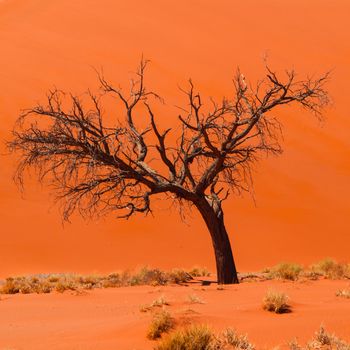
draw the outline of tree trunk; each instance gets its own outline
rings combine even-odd
[[[239,283],[235,264],[233,256],[230,242],[224,223],[223,212],[220,203],[214,201],[211,205],[204,197],[202,200],[195,204],[202,216],[210,233],[215,254],[217,274],[218,284],[235,284]]]

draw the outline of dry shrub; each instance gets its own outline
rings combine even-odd
[[[147,312],[151,310],[151,309],[150,305],[142,304],[141,306],[140,304],[139,311],[142,312]]]
[[[345,298],[348,298],[349,300],[350,296],[350,289],[340,289],[342,290],[338,290],[336,293],[336,297],[337,296]]]
[[[212,344],[214,337],[213,333],[207,326],[203,325],[194,325],[187,328],[181,329],[174,332],[170,334],[155,347],[156,350],[209,350],[213,349]]]
[[[146,285],[165,285],[171,283],[176,283],[178,284],[187,282],[192,279],[191,275],[184,270],[176,269],[170,272],[165,272],[158,269],[153,269],[144,267],[132,275],[128,270],[121,273],[113,273],[106,276],[102,275],[87,275],[85,276],[73,274],[41,274],[33,276],[21,277],[10,277],[1,283],[0,280],[0,293],[5,294],[12,294],[21,293],[25,294],[32,293],[47,293],[54,291],[63,292],[67,290],[80,290],[98,288],[112,288],[125,286]]]
[[[168,282],[178,284],[189,282],[192,278],[192,277],[189,273],[182,269],[173,269],[172,271],[168,273],[167,278],[168,278]]]
[[[271,290],[269,290],[266,294],[263,300],[263,309],[268,311],[273,312],[278,314],[291,312],[291,307],[288,303],[289,298],[288,297],[285,293],[280,292]]]
[[[313,280],[316,280],[320,277],[324,277],[330,279],[339,279],[350,278],[350,264],[343,263],[339,263],[333,259],[327,258],[322,260],[315,264],[311,265],[308,269],[304,270],[301,265],[293,263],[282,263],[275,266],[271,268],[267,268],[262,271],[263,274],[267,275],[268,278],[273,279],[275,278],[279,279],[292,280],[296,280],[301,277]]]
[[[212,274],[208,271],[208,269],[204,267],[199,267],[195,266],[189,271],[187,272],[193,277],[208,277]]]
[[[159,297],[153,301],[150,305],[152,307],[161,307],[170,305],[169,303],[163,295]]]
[[[320,348],[327,350],[350,350],[350,344],[339,338],[333,334],[326,332],[325,328],[321,324],[320,328],[315,334],[314,338],[307,344],[307,348],[311,350],[322,349]]]
[[[50,285],[50,283],[44,280],[38,282],[34,289],[34,292],[39,294],[46,293],[50,293],[52,290],[52,285]],[[23,293],[23,290],[20,291]]]
[[[269,269],[268,276],[269,278],[273,278],[289,280],[297,280],[303,269],[301,265],[294,263],[281,263]]]
[[[299,344],[296,338],[292,339],[291,341],[287,342],[287,346],[288,346],[290,350],[302,350],[302,348]]]
[[[18,282],[18,281],[11,277],[10,277],[6,279],[4,284],[1,287],[0,292],[3,294],[15,294],[20,292],[21,286]]]
[[[350,264],[343,263],[339,263],[333,259],[329,258],[326,258],[311,266],[311,271],[319,275],[329,279],[335,279],[350,278]]]
[[[71,291],[75,291],[79,288],[78,287],[73,281],[68,280],[64,281],[65,280],[60,280],[55,286],[55,290],[60,293],[62,293],[69,290]]]
[[[51,275],[47,278],[48,282],[53,283],[55,283],[59,281],[60,277],[61,276],[55,275]]]
[[[211,349],[216,350],[227,350],[231,349],[244,350],[254,350],[255,346],[250,342],[247,335],[243,334],[238,334],[233,328],[228,328],[222,332],[218,337],[216,337],[212,344]]]
[[[170,305],[170,304],[163,295],[156,299],[151,303],[147,305],[141,305],[140,307],[140,311],[142,312],[146,312],[151,310],[154,308],[158,307],[162,307]]]
[[[152,320],[147,333],[147,338],[154,340],[161,337],[163,333],[167,332],[172,328],[174,327],[174,320],[173,318],[168,311],[162,310],[162,311],[155,313]]]
[[[207,325],[194,325],[178,330],[168,335],[155,349],[158,350],[231,350],[253,350],[255,349],[254,345],[250,343],[246,335],[240,335],[234,330],[230,328],[227,329],[219,335],[215,335]]]
[[[305,279],[312,280],[318,280],[320,276],[322,275],[316,272],[317,271],[310,270],[306,270],[304,271],[303,271],[302,275]]]
[[[45,279],[40,279],[36,277],[8,277],[2,285],[0,289],[0,293],[5,294],[15,294],[20,293],[24,294],[35,293],[49,293],[52,289],[50,283]]]
[[[319,349],[326,350],[350,350],[350,344],[339,338],[333,334],[326,332],[325,327],[321,325],[318,331],[316,331],[314,337],[307,343],[305,347],[303,347],[298,343],[296,339],[295,339],[287,343],[290,350],[321,350]]]
[[[168,280],[167,279],[166,273],[158,269],[153,269],[146,267],[144,267],[134,275],[133,274],[130,278],[129,284],[132,285],[163,285],[167,284]]]

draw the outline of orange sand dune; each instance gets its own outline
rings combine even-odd
[[[333,68],[333,79],[329,86],[335,105],[326,112],[326,122],[321,125],[301,110],[285,109],[281,115],[285,125],[285,152],[282,157],[262,162],[256,173],[255,190],[256,206],[249,196],[229,199],[225,205],[227,226],[230,232],[239,270],[256,269],[285,259],[308,263],[325,256],[348,260],[350,239],[349,230],[350,160],[348,89],[350,78],[350,28],[348,24],[349,1],[308,0],[264,1],[199,0],[170,2],[157,0],[128,2],[111,0],[6,0],[0,2],[0,137],[2,141],[10,137],[9,133],[20,110],[44,99],[45,91],[55,85],[78,93],[97,86],[95,74],[91,67],[103,67],[109,79],[127,86],[130,76],[142,53],[153,61],[149,73],[149,85],[165,97],[170,107],[182,103],[177,84],[183,85],[190,76],[205,93],[219,98],[230,93],[230,79],[238,64],[246,76],[255,79],[263,73],[262,57],[267,53],[273,68],[295,67],[300,74],[317,74]],[[96,222],[85,223],[75,217],[71,225],[62,226],[57,209],[49,204],[48,191],[30,181],[24,201],[11,180],[14,168],[14,157],[1,156],[0,178],[1,256],[0,275],[55,271],[108,271],[145,264],[167,267],[200,264],[213,268],[214,263],[209,238],[204,225],[194,212],[186,226],[174,211],[160,210],[154,218],[134,218],[128,222],[115,221],[113,216]],[[71,296],[46,296],[63,303],[70,304]],[[36,296],[18,297],[24,303],[28,300],[36,300]],[[91,296],[74,301],[100,297],[99,291]],[[122,291],[103,292],[109,296]],[[1,153],[7,153],[2,144]]]
[[[211,325],[218,332],[227,327],[232,327],[243,333],[248,333],[250,341],[256,344],[258,348],[271,348],[276,345],[283,347],[290,340],[296,337],[301,344],[311,339],[315,331],[323,324],[329,332],[334,332],[339,336],[349,341],[350,301],[335,296],[336,290],[347,287],[347,282],[324,280],[304,283],[282,282],[270,282],[244,283],[237,286],[228,286],[223,290],[217,290],[215,285],[208,287],[202,287],[198,284],[193,284],[188,287],[182,286],[150,287],[129,287],[95,290],[81,295],[65,294],[15,295],[2,297],[0,317],[0,348],[18,350],[39,350],[50,349],[55,350],[82,349],[86,350],[127,349],[141,350],[152,349],[156,342],[145,339],[151,316],[150,312],[145,313],[139,312],[140,305],[150,303],[162,295],[170,303],[169,310],[178,322],[191,321]],[[261,303],[266,291],[270,288],[285,292],[290,296],[293,313],[277,315],[262,310]],[[201,304],[188,304],[188,296],[195,294],[205,303]]]

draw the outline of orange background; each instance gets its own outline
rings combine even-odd
[[[349,1],[307,0],[270,1],[179,0],[175,1],[61,0],[0,0],[0,136],[2,141],[10,138],[10,131],[20,110],[44,99],[45,91],[53,86],[79,93],[98,86],[92,67],[103,67],[109,79],[125,86],[142,53],[153,62],[149,70],[149,85],[162,95],[170,106],[181,103],[182,97],[177,87],[191,77],[202,91],[215,97],[229,94],[234,70],[239,65],[247,78],[256,79],[263,73],[263,56],[267,53],[271,66],[277,69],[294,67],[300,74],[318,74],[334,68],[332,80],[329,86],[334,105],[326,111],[326,122],[320,123],[300,109],[286,108],[280,114],[284,124],[284,155],[261,162],[255,173],[255,204],[249,196],[229,199],[225,205],[227,227],[230,233],[239,270],[251,270],[287,260],[309,263],[325,256],[332,256],[341,260],[349,260],[350,139],[349,134],[350,28],[348,24]],[[0,275],[50,271],[105,272],[147,264],[163,267],[205,265],[213,270],[214,264],[209,236],[196,212],[183,224],[176,213],[161,208],[153,218],[135,217],[127,222],[115,220],[113,216],[87,223],[78,218],[63,227],[57,208],[52,206],[47,189],[29,181],[24,201],[11,179],[14,168],[14,157],[8,156],[2,142],[1,148],[0,191],[1,238],[0,243]]]

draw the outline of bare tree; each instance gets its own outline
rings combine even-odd
[[[147,61],[142,60],[131,84],[130,92],[126,93],[107,82],[103,75],[99,74],[102,92],[98,96],[89,92],[88,102],[74,95],[69,95],[57,90],[48,93],[46,105],[38,105],[23,112],[15,127],[9,149],[20,153],[20,159],[15,178],[22,184],[25,170],[32,167],[36,170],[40,181],[47,180],[54,188],[57,198],[63,205],[63,217],[67,220],[74,211],[89,217],[117,210],[120,218],[128,218],[137,213],[150,213],[152,196],[162,194],[175,201],[181,210],[186,203],[198,210],[203,218],[210,233],[215,253],[218,282],[224,284],[239,283],[228,234],[225,227],[222,202],[228,198],[231,190],[240,192],[251,189],[251,167],[262,154],[281,154],[281,147],[279,143],[280,123],[271,113],[278,112],[280,106],[296,103],[320,118],[323,107],[330,101],[324,86],[330,74],[298,81],[294,71],[285,71],[282,77],[266,66],[266,77],[253,87],[247,84],[243,75],[238,70],[233,80],[234,90],[232,98],[223,98],[219,103],[212,100],[205,105],[191,80],[185,92],[187,103],[178,119],[178,127],[161,130],[151,104],[161,97],[145,88],[145,72]],[[116,97],[125,118],[119,120],[104,117],[102,98],[106,95]]]

